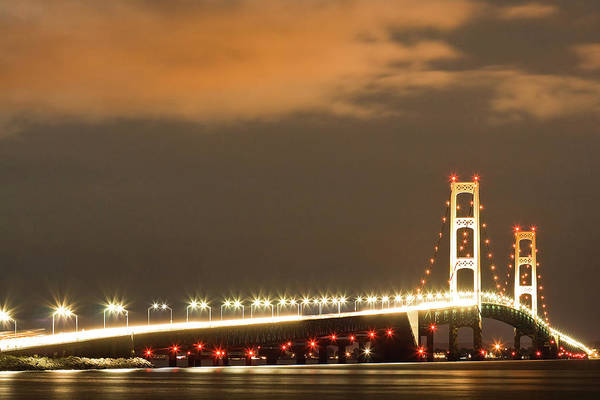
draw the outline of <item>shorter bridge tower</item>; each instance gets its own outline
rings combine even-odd
[[[537,281],[536,240],[536,234],[533,228],[529,231],[522,231],[518,228],[515,228],[515,268],[514,273],[515,277],[514,288],[514,295],[515,307],[519,307],[521,303],[520,297],[524,294],[530,295],[531,299],[531,309],[536,316],[538,312],[537,301]],[[521,280],[521,267],[524,267],[528,265],[531,267],[531,279],[530,284],[524,284]],[[531,243],[531,255],[521,256],[522,249],[521,244],[522,240],[529,240]]]
[[[514,258],[515,262],[514,275],[514,304],[517,309],[521,304],[521,295],[528,294],[531,299],[531,309],[534,315],[538,314],[537,301],[537,264],[536,255],[537,251],[536,244],[536,233],[534,227],[527,231],[522,231],[517,227],[515,230],[515,251]],[[531,279],[529,285],[521,280],[521,268],[530,265]],[[519,352],[521,345],[521,337],[524,333],[515,327],[514,338],[514,347]],[[521,243],[524,239],[530,241],[530,255],[521,255],[523,249]],[[534,347],[540,348],[542,344],[538,343],[538,337],[532,337],[534,343]]]

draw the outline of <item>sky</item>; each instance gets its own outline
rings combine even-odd
[[[483,212],[496,263],[505,274],[515,225],[537,227],[540,267],[551,324],[589,342],[600,341],[597,291],[600,275],[598,258],[600,106],[600,4],[593,1],[374,0],[320,1],[111,1],[26,1],[0,3],[0,290],[0,299],[29,328],[48,327],[49,306],[63,298],[76,305],[83,327],[101,323],[101,305],[108,297],[126,300],[133,320],[144,321],[147,306],[157,298],[174,306],[177,319],[183,317],[188,298],[206,298],[217,304],[225,297],[384,293],[415,290],[432,253],[449,193],[448,178],[453,172],[466,181],[480,174]],[[444,289],[448,278],[447,234],[427,288]],[[483,270],[483,288],[492,288],[490,272]]]

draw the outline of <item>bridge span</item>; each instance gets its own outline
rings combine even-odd
[[[433,358],[434,332],[439,325],[449,325],[449,359],[457,359],[456,330],[461,327],[473,327],[473,357],[477,357],[482,348],[480,325],[481,318],[490,318],[512,325],[519,334],[516,338],[517,349],[520,335],[530,336],[538,358],[556,358],[562,353],[580,353],[591,356],[592,350],[563,333],[550,327],[527,307],[515,306],[512,299],[497,294],[483,293],[480,306],[472,292],[463,292],[453,299],[449,293],[443,295],[415,296],[412,303],[388,308],[314,315],[284,315],[277,317],[253,318],[143,325],[119,328],[98,329],[0,340],[0,351],[7,354],[24,355],[111,357],[146,356],[163,353],[170,355],[171,363],[178,354],[187,354],[190,359],[203,357],[226,363],[229,355],[245,356],[251,364],[253,356],[266,356],[268,363],[274,363],[283,352],[293,353],[297,363],[305,363],[307,353],[318,353],[320,362],[326,362],[328,347],[337,347],[340,362],[346,362],[346,348],[356,344],[365,361],[403,361]]]
[[[448,325],[449,360],[458,357],[457,339],[459,327],[471,327],[473,332],[473,358],[483,357],[485,351],[482,347],[482,318],[495,319],[514,327],[514,356],[519,357],[521,336],[531,337],[534,350],[533,357],[544,358],[580,356],[585,357],[594,354],[592,350],[564,333],[550,326],[542,287],[536,244],[537,232],[533,226],[529,231],[515,227],[513,264],[509,265],[506,282],[502,286],[495,263],[489,262],[495,293],[481,291],[481,248],[480,230],[487,225],[480,220],[479,179],[476,175],[471,182],[458,182],[454,175],[450,184],[451,193],[443,223],[449,222],[450,242],[449,289],[447,293],[423,294],[424,287],[431,274],[436,258],[432,256],[415,295],[400,296],[392,302],[388,296],[382,296],[377,307],[377,297],[370,297],[368,310],[359,310],[357,297],[353,313],[341,309],[342,299],[336,297],[337,313],[328,313],[323,307],[328,304],[327,299],[314,299],[313,304],[318,304],[319,315],[307,315],[299,302],[290,303],[298,307],[295,315],[281,315],[279,305],[275,316],[272,303],[264,300],[250,306],[250,318],[244,314],[243,301],[234,300],[233,307],[241,307],[242,319],[223,319],[223,308],[232,305],[228,299],[221,307],[221,320],[213,321],[210,307],[203,301],[200,309],[207,308],[209,321],[172,323],[172,309],[164,303],[161,308],[155,303],[148,311],[148,325],[81,331],[77,330],[77,315],[62,304],[52,315],[53,335],[17,337],[16,321],[5,311],[0,310],[0,321],[14,322],[15,337],[0,340],[0,352],[18,355],[41,355],[120,356],[168,354],[172,366],[180,352],[184,352],[190,359],[206,357],[226,363],[231,353],[244,357],[250,365],[255,356],[266,356],[268,363],[274,363],[282,353],[293,354],[299,364],[305,362],[307,353],[318,353],[320,362],[327,362],[328,347],[337,347],[339,362],[346,362],[346,348],[359,346],[359,361],[368,357],[375,361],[395,361],[433,358],[435,329],[441,325]],[[75,319],[75,332],[54,334],[54,319],[56,315]],[[150,324],[150,309],[171,311],[171,324]],[[459,272],[470,272],[473,278],[468,291],[459,291]],[[258,318],[252,311],[261,304],[270,307],[271,318]],[[121,305],[109,304],[105,312],[125,313],[128,322],[128,312]],[[506,295],[510,274],[514,277],[514,297]],[[435,248],[436,255],[443,235],[440,230]],[[488,250],[485,258],[489,261],[492,255]],[[538,300],[543,304],[538,315]],[[482,242],[489,247],[489,238]]]

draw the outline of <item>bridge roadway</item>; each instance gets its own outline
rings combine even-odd
[[[337,346],[344,363],[345,347],[357,342],[360,348],[373,347],[373,361],[402,361],[433,357],[433,326],[449,324],[450,358],[457,356],[456,332],[459,327],[473,327],[474,349],[476,355],[481,349],[481,318],[490,318],[504,322],[516,328],[515,343],[518,349],[520,335],[529,336],[543,358],[555,357],[560,352],[592,354],[591,349],[551,327],[525,307],[514,308],[512,299],[483,292],[480,310],[472,293],[464,293],[455,299],[449,299],[448,295],[433,297],[421,297],[413,303],[395,307],[316,315],[287,315],[275,317],[144,325],[119,328],[97,329],[75,332],[5,339],[0,340],[0,352],[13,355],[82,356],[94,357],[143,356],[146,349],[151,349],[156,353],[164,352],[174,357],[173,346],[177,346],[179,351],[189,351],[199,357],[209,357],[208,350],[214,358],[214,349],[222,349],[229,354],[248,354],[248,349],[259,349],[261,355],[266,355],[268,362],[273,363],[282,352],[281,345],[288,342],[299,364],[305,362],[305,353],[319,350],[320,361],[327,360],[323,355],[328,346]],[[201,354],[194,346],[200,342],[205,346]]]

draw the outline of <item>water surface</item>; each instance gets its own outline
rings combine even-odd
[[[415,363],[305,366],[165,368],[146,370],[63,371],[31,372],[0,372],[0,399],[181,399],[296,399],[309,400],[332,399],[501,399],[600,399],[600,360],[555,360],[551,361],[503,361],[444,363]]]

